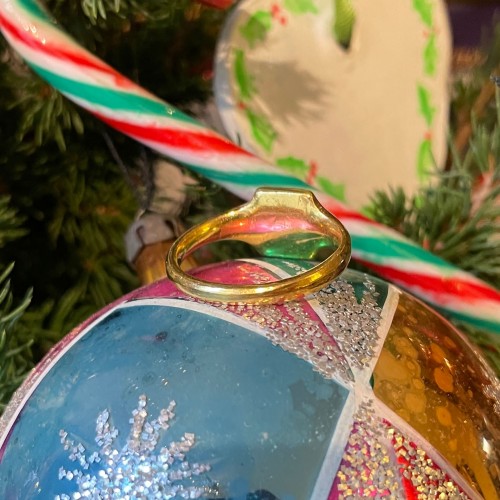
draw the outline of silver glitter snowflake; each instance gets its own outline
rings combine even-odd
[[[78,487],[78,491],[69,495],[65,494],[57,495],[54,500],[90,499],[97,500],[112,500],[119,499],[128,500],[184,498],[189,499],[199,498],[207,493],[207,487],[194,484],[194,478],[210,470],[209,464],[188,463],[186,456],[195,443],[195,434],[185,433],[179,442],[173,441],[166,447],[161,448],[158,454],[154,453],[159,440],[161,431],[166,431],[175,415],[175,401],[171,401],[168,408],[161,410],[158,418],[148,422],[147,397],[141,394],[138,406],[132,413],[130,434],[125,446],[119,451],[114,445],[119,432],[110,421],[110,413],[106,409],[98,415],[96,423],[96,442],[100,450],[88,454],[84,446],[71,440],[65,430],[60,431],[61,443],[69,453],[69,459],[80,464],[73,471],[61,467],[59,471],[59,479],[73,481]],[[99,463],[99,469],[95,475],[86,471],[94,467]]]

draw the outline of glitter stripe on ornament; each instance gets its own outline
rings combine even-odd
[[[290,187],[304,186],[303,182],[233,146],[227,146],[231,151],[216,151],[210,148],[194,150],[187,145],[194,140],[190,133],[211,137],[219,145],[229,142],[163,102],[121,75],[81,47],[58,28],[48,14],[33,0],[0,0],[1,28],[5,36],[33,68],[46,76],[50,74],[55,88],[64,83],[66,94],[92,113],[132,125],[143,123],[145,119],[170,120],[178,136],[174,142],[183,146],[174,146],[164,136],[162,144],[139,137],[142,142],[171,157],[247,199],[256,187],[263,185]],[[363,252],[367,266],[380,272],[382,276],[391,279],[392,275],[397,274],[400,285],[458,318],[500,333],[500,292],[470,276],[459,273],[461,281],[453,288],[455,277],[450,265],[405,240],[392,230],[364,218],[323,194],[318,193],[326,208],[338,213],[353,237],[353,258],[359,258]],[[374,241],[363,241],[358,237],[369,236],[383,243],[386,249],[382,263],[370,247]],[[405,258],[414,265],[411,273],[402,272],[390,258]],[[431,266],[440,280],[427,280],[429,274],[420,267]],[[473,297],[462,291],[469,282],[477,286]],[[455,299],[451,307],[450,293],[454,294]],[[128,113],[132,109],[137,116],[132,118]]]
[[[264,330],[267,337],[275,344],[310,362],[326,377],[339,377],[344,381],[368,384],[391,323],[401,293],[389,285],[386,298],[379,299],[375,284],[367,276],[356,291],[354,286],[341,278],[319,292],[314,293],[301,300],[279,305],[253,306],[245,304],[210,303],[215,307],[247,319]],[[238,284],[262,283],[290,277],[307,269],[296,262],[286,261],[244,259],[238,262]],[[231,268],[236,263],[226,263],[227,270],[222,272],[218,267],[216,271],[204,270],[203,279],[215,282],[226,283],[232,275]],[[306,348],[307,344],[315,349]]]
[[[334,481],[328,500],[353,500],[363,497],[397,499],[426,500],[432,498],[447,500],[464,500],[477,497],[470,496],[431,459],[423,448],[406,436],[389,421],[381,419],[375,411],[373,402],[369,397],[360,404],[354,417],[354,421],[349,439],[345,449],[342,461]]]
[[[321,290],[305,297],[300,303],[307,303],[314,311],[327,328],[334,341],[338,344],[343,355],[348,361],[356,382],[368,384],[375,364],[392,322],[399,298],[400,292],[388,285],[387,295],[381,302],[375,285],[366,274],[363,283],[358,282],[362,291],[353,286],[354,279],[350,282],[338,277],[333,283]],[[281,279],[288,278],[303,272],[312,267],[309,262],[306,267],[295,262],[287,261],[276,262],[270,261],[255,261],[248,259],[247,262],[252,262],[279,275]]]
[[[405,437],[388,422],[386,422],[388,436],[390,437],[395,450],[404,488],[407,498],[426,499],[433,498],[466,499],[470,498],[449,477],[446,473],[441,470],[427,455],[424,450],[420,448],[413,442]]]
[[[327,500],[336,500],[340,499],[353,500],[364,497],[396,499],[406,498],[394,464],[390,457],[389,450],[383,439],[383,430],[376,420],[371,403],[367,401],[360,405],[355,415],[350,435],[344,451],[342,460]]]

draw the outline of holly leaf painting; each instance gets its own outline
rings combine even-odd
[[[316,179],[318,186],[327,194],[331,196],[340,201],[346,202],[345,195],[345,184],[336,184],[332,182],[327,178],[318,176]]]
[[[277,137],[277,133],[272,126],[266,117],[256,114],[251,109],[246,109],[246,114],[249,121],[253,137],[262,148],[267,152],[271,152],[274,142]]]
[[[270,29],[272,25],[272,14],[269,12],[260,10],[253,13],[245,24],[240,27],[240,32],[243,37],[249,44],[252,49],[257,42],[264,41],[267,33]]]
[[[432,8],[433,8],[432,4],[430,0],[413,0],[413,6],[420,16],[424,24],[430,28],[433,23],[433,19],[432,21],[433,15]]]
[[[304,160],[291,156],[280,158],[275,161],[276,165],[284,169],[293,175],[299,177],[303,179],[305,178],[309,169],[309,166]]]
[[[284,7],[290,12],[294,14],[314,13],[314,14],[318,13],[318,9],[311,0],[284,0]]]
[[[249,73],[246,67],[245,55],[244,51],[240,49],[235,49],[235,57],[234,72],[239,91],[240,96],[241,100],[247,100],[252,98],[256,91],[254,83],[254,79]]]
[[[429,127],[432,123],[433,119],[436,109],[431,103],[431,95],[429,91],[424,86],[420,85],[418,87],[418,98],[420,107],[420,111],[426,122]]]
[[[429,38],[424,50],[423,56],[424,60],[424,71],[426,75],[432,76],[435,74],[437,63],[438,54],[436,44],[436,37],[433,33]]]

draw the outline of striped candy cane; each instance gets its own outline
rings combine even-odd
[[[184,164],[192,170],[221,185],[244,199],[249,199],[258,186],[271,186],[312,188],[302,181],[254,156],[170,106],[123,76],[80,46],[63,32],[36,0],[0,0],[0,28],[9,42],[35,71],[61,92],[106,123],[157,151]],[[404,238],[396,232],[365,217],[322,193],[316,193],[323,205],[340,219],[351,233],[354,258],[385,278],[402,286],[446,313],[471,324],[500,334],[500,292],[473,276],[451,265]]]

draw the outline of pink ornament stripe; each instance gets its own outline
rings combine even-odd
[[[387,279],[392,280],[439,308],[458,318],[500,334],[500,292],[473,276],[460,270],[410,242],[394,231],[365,217],[287,173],[255,157],[152,95],[123,76],[82,48],[57,27],[35,0],[0,0],[0,28],[9,42],[41,76],[71,99],[107,123],[160,152],[177,160],[242,197],[249,198],[255,189],[262,185],[289,187],[311,187],[325,207],[337,215],[350,232],[353,240],[353,257]]]

